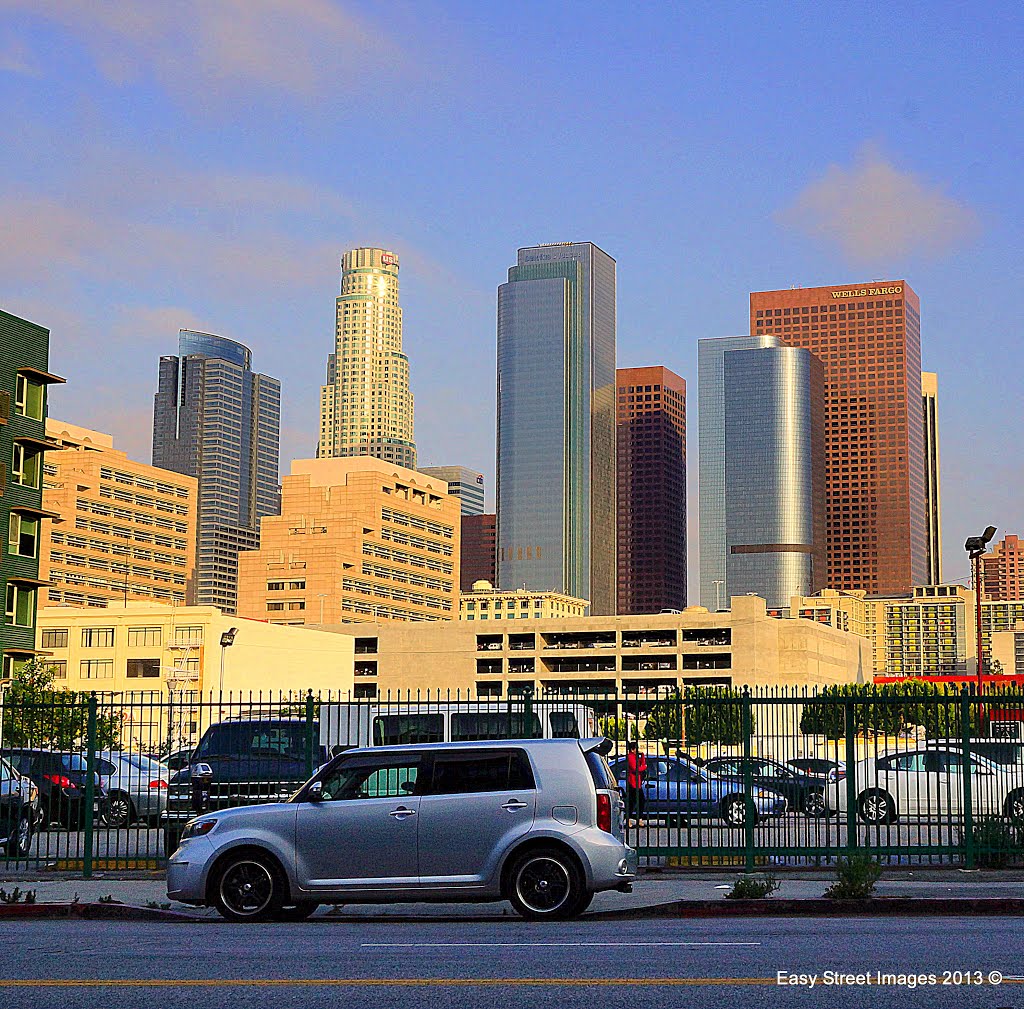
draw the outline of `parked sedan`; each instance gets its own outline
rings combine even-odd
[[[812,817],[828,815],[824,795],[826,784],[820,777],[802,772],[773,759],[758,757],[718,757],[708,761],[704,767],[717,775],[741,787],[745,780],[748,766],[751,780],[755,786],[769,789],[786,797],[791,808]]]
[[[854,767],[853,776],[857,813],[862,821],[872,824],[890,824],[905,816],[958,817],[965,813],[964,798],[968,776],[964,772],[967,756],[960,750],[926,747],[886,753],[859,761]],[[1024,785],[1016,767],[1005,767],[972,753],[970,761],[971,808],[974,814],[1002,815],[1019,822],[1024,820]],[[831,810],[844,811],[847,807],[848,782],[829,784],[825,798]]]
[[[105,825],[112,827],[125,827],[136,820],[157,821],[167,805],[168,784],[171,774],[167,767],[140,754],[105,751],[96,754],[96,768],[106,795],[106,801],[102,808],[102,819]]]
[[[681,758],[649,758],[644,787],[647,817],[679,821],[702,817],[719,816],[730,827],[744,827],[746,818],[746,803],[743,790],[732,781],[717,776],[707,770]],[[787,801],[780,793],[755,786],[752,795],[757,820],[786,813]],[[621,788],[625,789],[626,759],[622,758],[611,765]]]
[[[25,748],[5,751],[5,756],[18,772],[29,779],[39,790],[42,816],[41,822],[46,824],[55,822],[70,828],[79,828],[85,819],[85,808],[87,761],[80,754],[46,750]],[[100,812],[104,799],[104,791],[97,773],[94,786],[94,812]]]
[[[10,763],[0,757],[0,851],[12,857],[24,857],[29,853],[32,835],[37,821],[38,789],[31,781],[18,773]]]
[[[842,780],[845,776],[845,764],[838,761],[824,758],[806,757],[800,757],[785,761],[787,766],[805,775],[831,781]]]

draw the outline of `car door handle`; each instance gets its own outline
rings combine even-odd
[[[402,806],[390,812],[388,815],[397,819],[402,820],[410,816],[415,815],[415,810]]]
[[[514,812],[527,807],[527,803],[514,799],[510,799],[500,807],[503,809],[510,812]]]

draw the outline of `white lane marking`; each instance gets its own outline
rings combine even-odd
[[[673,947],[684,946],[762,946],[761,942],[697,941],[646,941],[641,944],[634,942],[426,942],[404,943],[362,943],[360,948],[413,948],[436,947],[609,947],[665,946]]]

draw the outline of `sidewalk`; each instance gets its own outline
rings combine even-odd
[[[168,901],[162,873],[135,874],[123,873],[98,874],[89,880],[73,877],[57,878],[26,873],[17,878],[0,878],[0,889],[35,890],[37,903],[72,902],[95,903],[107,895],[126,905],[142,908],[170,904],[170,910],[217,918],[216,912]],[[876,887],[876,896],[886,898],[912,898],[937,901],[1024,900],[1024,872],[970,871],[944,869],[931,871],[895,870],[885,875]],[[608,892],[596,895],[588,915],[612,912],[676,914],[686,909],[665,907],[676,902],[692,903],[694,911],[708,902],[723,901],[738,873],[718,871],[698,874],[668,873],[644,873],[639,877],[631,894]],[[317,913],[317,917],[342,917],[346,920],[380,918],[446,919],[450,918],[483,919],[515,916],[508,902],[484,904],[430,904],[420,903],[325,906]],[[758,904],[780,906],[778,901],[816,901],[832,881],[832,873],[803,874],[779,877],[782,885],[773,897]]]

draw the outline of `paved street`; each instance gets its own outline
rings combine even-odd
[[[406,924],[367,922],[356,925],[317,921],[300,925],[246,926],[33,921],[0,926],[0,1004],[78,1009],[112,1002],[141,1007],[278,1006],[493,1006],[497,1000],[531,1006],[592,1007],[596,1004],[637,1007],[807,1006],[924,1009],[1020,1006],[1024,987],[1012,982],[966,990],[963,985],[909,987],[901,984],[866,986],[825,984],[825,972],[941,975],[947,970],[1024,974],[1018,921],[1009,919],[928,920],[766,920],[605,922],[533,925],[516,921]],[[814,987],[777,985],[778,971],[819,976]]]

